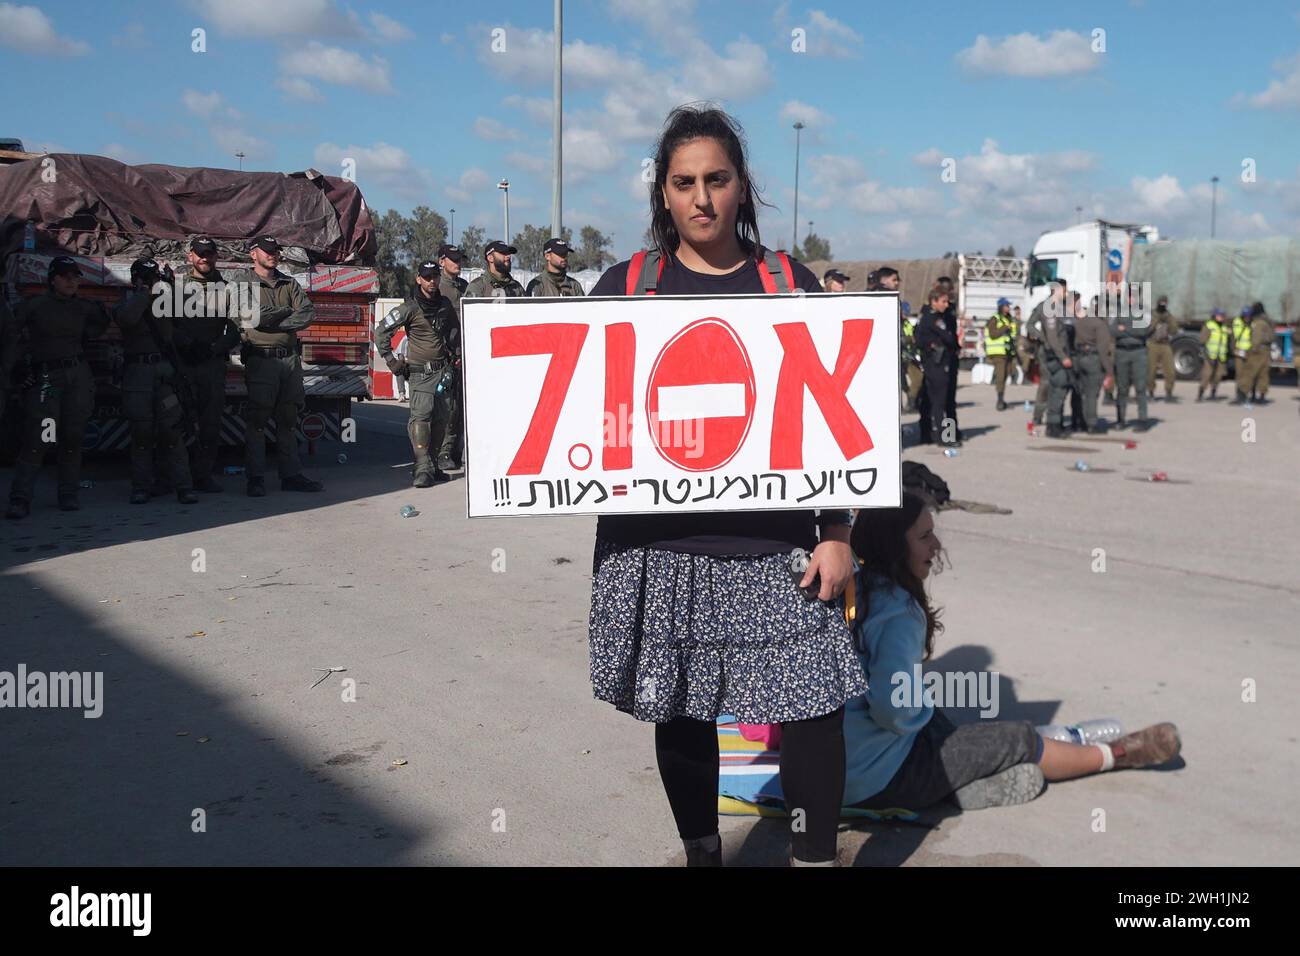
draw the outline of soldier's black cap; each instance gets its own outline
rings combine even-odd
[[[199,235],[191,238],[189,245],[189,249],[197,255],[204,257],[211,257],[217,255],[217,246],[214,240],[205,235]]]
[[[81,277],[82,273],[77,262],[72,258],[68,256],[56,256],[51,261],[48,268],[47,278],[52,278],[58,275],[76,274]]]
[[[281,251],[281,247],[277,239],[269,235],[262,235],[253,240],[252,246],[271,254],[277,254]]]
[[[836,269],[832,268],[827,270],[824,274],[823,279],[823,283],[832,280],[843,282],[847,282],[852,278],[848,275],[843,273]]]
[[[437,257],[439,259],[446,258],[459,263],[465,261],[466,256],[462,250],[455,244],[444,243],[439,246]]]
[[[544,252],[548,252],[567,257],[570,253],[571,249],[567,242],[560,238],[556,237],[552,237],[545,242],[543,249]]]
[[[133,261],[131,268],[132,273],[139,272],[151,272],[156,273],[160,271],[157,261],[150,257],[140,257]]]
[[[426,260],[419,265],[418,272],[419,277],[427,279],[435,278],[440,275],[441,270],[437,262],[432,260]]]
[[[493,252],[509,255],[517,254],[517,248],[506,244],[501,240],[492,240],[485,245],[483,252],[484,257]]]

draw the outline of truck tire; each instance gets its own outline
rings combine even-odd
[[[1176,377],[1180,380],[1198,380],[1203,359],[1198,337],[1187,335],[1180,335],[1174,337],[1171,343],[1173,354]]]

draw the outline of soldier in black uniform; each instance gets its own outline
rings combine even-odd
[[[438,261],[441,271],[438,288],[448,310],[448,320],[450,324],[448,345],[451,350],[455,379],[450,395],[449,421],[438,457],[437,468],[445,470],[459,470],[463,463],[464,410],[463,393],[463,378],[460,373],[462,344],[460,301],[469,284],[459,275],[467,256],[456,245],[444,243],[438,249]]]
[[[922,444],[932,441],[946,447],[956,447],[961,444],[955,409],[955,380],[959,367],[958,344],[956,330],[949,319],[949,294],[937,285],[929,294],[929,302],[922,310],[916,332],[916,339],[921,355],[925,386],[922,394],[920,430]]]
[[[8,328],[0,355],[0,367],[20,384],[23,414],[22,440],[12,482],[6,518],[19,519],[29,516],[36,480],[50,443],[57,446],[59,509],[66,511],[79,511],[79,483],[85,427],[94,407],[94,380],[83,352],[84,341],[102,335],[110,320],[102,305],[77,297],[81,273],[74,258],[59,255],[50,262],[47,275],[48,292],[20,303]]]
[[[131,268],[133,292],[114,310],[114,318],[121,330],[124,356],[123,381],[123,411],[131,424],[131,504],[145,504],[150,500],[154,474],[154,455],[156,447],[168,466],[170,481],[181,504],[193,504],[199,500],[193,491],[188,456],[182,429],[184,410],[176,389],[187,385],[177,381],[178,372],[174,360],[173,323],[167,309],[155,309],[154,285],[160,280],[160,268],[154,259],[148,257],[136,259]]]
[[[202,291],[202,297],[195,297],[198,313],[173,316],[173,337],[181,362],[180,373],[191,386],[195,398],[198,434],[192,453],[191,470],[195,490],[207,493],[221,492],[222,488],[212,474],[220,444],[221,420],[225,405],[225,383],[229,354],[240,341],[239,327],[229,313],[231,300],[227,293],[227,281],[216,268],[217,245],[210,237],[199,235],[191,239],[187,259],[189,267],[184,286],[187,302],[196,287]],[[193,307],[184,312],[195,312]]]
[[[390,312],[379,325],[377,343],[380,355],[395,375],[408,375],[410,384],[408,433],[414,455],[413,487],[424,488],[450,479],[432,456],[441,447],[451,408],[451,392],[444,384],[454,371],[449,340],[453,332],[455,317],[439,290],[439,265],[431,260],[420,264],[412,294]],[[398,329],[404,330],[409,343],[405,361],[398,358],[392,352],[392,338]]]

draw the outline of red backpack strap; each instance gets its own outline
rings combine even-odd
[[[663,271],[664,263],[658,249],[637,251],[629,261],[625,292],[627,296],[654,295]]]
[[[758,260],[758,271],[766,294],[791,293],[794,288],[792,269],[788,257],[785,253],[768,250],[764,250],[762,258]]]

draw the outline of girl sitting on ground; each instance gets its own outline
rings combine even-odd
[[[895,695],[893,674],[914,675],[914,668],[932,655],[936,635],[944,630],[922,584],[944,555],[931,510],[920,496],[905,491],[901,508],[860,510],[851,533],[851,546],[861,565],[857,583],[855,646],[868,679],[869,692],[847,702],[844,726],[847,760],[844,804],[875,810],[899,807],[918,810],[950,797],[964,810],[1025,803],[1039,795],[1046,780],[1063,780],[1103,771],[1158,765],[1172,760],[1180,751],[1180,738],[1173,723],[1159,723],[1109,743],[1075,745],[1041,737],[1030,722],[984,720],[958,727],[927,701],[913,707],[913,694]]]

